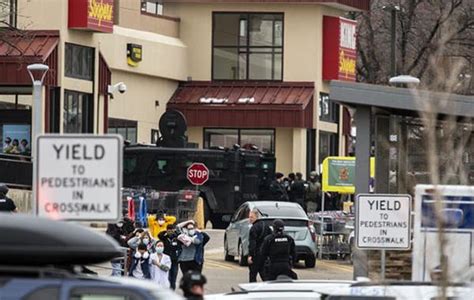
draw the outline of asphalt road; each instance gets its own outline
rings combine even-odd
[[[237,260],[233,263],[224,261],[224,251],[223,246],[224,230],[219,230],[209,229],[205,231],[210,235],[210,240],[205,249],[205,260],[203,273],[207,278],[208,284],[205,286],[206,294],[213,294],[230,292],[232,288],[237,288],[238,284],[248,282],[248,267],[243,267],[239,266]],[[307,269],[301,262],[294,270],[300,279],[327,279],[352,280],[352,266],[348,261],[338,260],[317,260],[315,268]],[[111,273],[109,269],[92,268],[102,275],[107,275]],[[110,267],[110,264],[103,264],[104,267]],[[181,276],[179,273],[178,278],[178,283]]]
[[[208,278],[208,283],[205,288],[207,294],[221,293],[230,292],[232,287],[236,288],[239,283],[244,283],[248,282],[248,267],[241,267],[236,260],[234,263],[224,261],[224,251],[223,246],[224,230],[207,230],[206,232],[210,235],[211,239],[206,247],[205,252],[204,275]],[[327,279],[352,280],[352,266],[348,261],[336,260],[317,260],[315,268],[310,269],[304,268],[303,262],[296,266],[295,271],[300,279]]]

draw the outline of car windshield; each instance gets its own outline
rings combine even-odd
[[[305,212],[301,208],[294,206],[283,206],[269,205],[266,205],[262,206],[258,206],[258,208],[265,217],[276,218],[307,218],[307,216]]]

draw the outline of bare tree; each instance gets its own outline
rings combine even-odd
[[[398,74],[411,75],[420,78],[422,84],[429,84],[441,69],[448,73],[453,64],[461,64],[462,66],[456,75],[456,87],[453,91],[460,93],[472,93],[472,68],[474,61],[474,0],[401,0],[395,1],[385,0],[371,1],[371,11],[355,15],[359,23],[358,36],[358,61],[357,68],[359,81],[380,84],[386,84],[390,75],[390,58],[391,22],[390,13],[383,9],[397,4],[400,8],[397,19],[397,33],[396,46],[397,68]],[[432,88],[443,91],[449,91],[448,87],[441,85]],[[432,64],[433,60],[437,63]]]
[[[29,40],[33,39],[34,35],[32,32],[27,30],[30,24],[27,22],[23,22],[25,23],[24,28],[19,28],[17,25],[17,20],[19,16],[18,10],[16,6],[16,1],[6,0],[0,0],[0,44],[6,44],[11,50],[15,52],[14,54],[18,56],[22,56],[26,50]],[[20,41],[24,41],[24,43],[20,43]],[[27,18],[22,16],[20,17]]]

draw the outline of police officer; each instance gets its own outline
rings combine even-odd
[[[284,176],[283,174],[279,172],[275,174],[275,178],[270,185],[269,189],[271,193],[274,200],[279,201],[289,201],[289,197],[288,196],[287,191],[284,185]]]
[[[0,212],[10,212],[14,213],[18,212],[18,210],[13,200],[6,196],[9,190],[8,188],[5,184],[1,183],[0,184]]]
[[[184,274],[180,282],[180,287],[183,291],[184,297],[191,300],[199,300],[203,299],[204,295],[204,286],[207,282],[206,277],[199,272],[195,271],[189,271]]]
[[[252,226],[249,231],[249,253],[248,257],[249,273],[249,282],[257,282],[257,274],[260,274],[262,281],[265,281],[264,266],[265,259],[262,255],[260,250],[266,236],[270,235],[272,232],[269,226],[262,221],[258,221],[260,214],[258,209],[253,209],[249,214],[249,222]]]
[[[284,221],[278,219],[273,222],[273,233],[265,238],[262,247],[262,255],[269,260],[268,272],[266,276],[266,280],[274,280],[281,275],[285,275],[293,279],[297,279],[297,274],[292,271],[292,263],[296,256],[295,249],[295,244],[293,238],[283,232],[284,230]]]

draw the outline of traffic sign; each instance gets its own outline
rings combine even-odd
[[[410,195],[394,195],[372,194],[358,194],[356,201],[356,224],[355,228],[356,242],[357,247],[363,249],[384,250],[409,250],[411,245],[411,222],[412,200]]]
[[[36,186],[35,212],[39,216],[55,219],[81,221],[114,221],[120,218],[122,211],[121,197],[122,177],[122,162],[123,142],[120,135],[43,135],[38,137],[36,141],[37,157],[37,164],[34,182]]]
[[[209,169],[202,163],[193,163],[188,167],[187,172],[187,179],[194,185],[202,185],[206,183],[208,181],[209,177]]]

